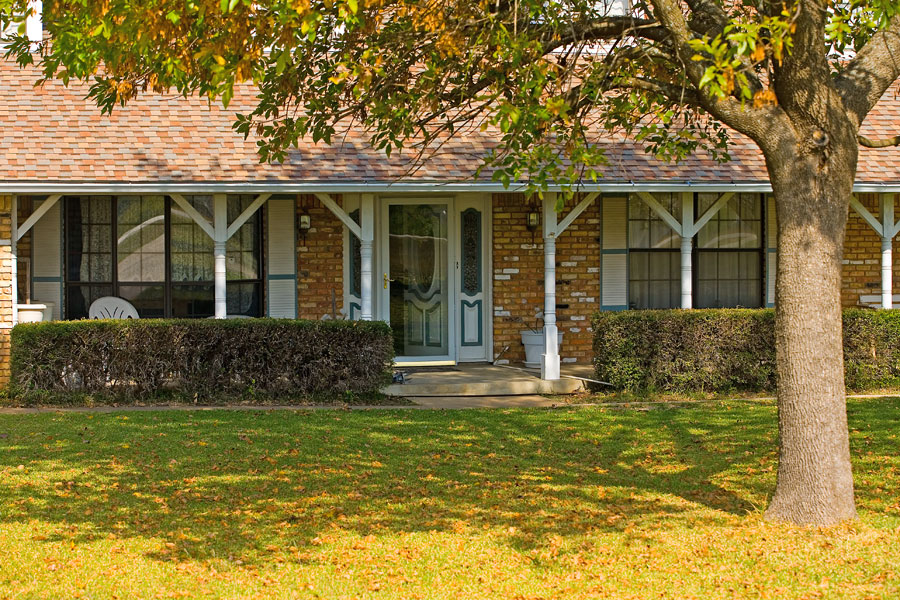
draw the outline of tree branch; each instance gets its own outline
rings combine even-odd
[[[867,148],[880,149],[895,146],[900,146],[900,135],[894,136],[890,138],[882,139],[873,139],[862,135],[858,135],[857,139],[860,145]]]
[[[791,48],[785,53],[782,61],[774,61],[772,66],[773,88],[780,104],[794,123],[799,117],[807,127],[820,128],[827,122],[828,107],[840,100],[832,97],[830,69],[823,38],[827,13],[820,0],[806,0],[795,4],[790,20],[794,28]]]
[[[692,30],[702,35],[708,35],[713,38],[724,29],[728,22],[728,16],[722,8],[712,0],[686,0],[692,14],[689,25]]]
[[[691,11],[691,16],[688,22],[689,28],[701,36],[705,35],[713,38],[721,34],[730,21],[729,16],[722,7],[713,0],[685,0]],[[756,93],[764,89],[751,61],[747,56],[740,58],[743,66],[743,72],[751,85],[752,91]]]
[[[892,18],[889,25],[875,34],[849,63],[836,79],[835,84],[842,97],[846,109],[854,116],[857,126],[861,125],[866,116],[887,90],[900,76],[900,14]]]
[[[704,108],[700,95],[693,89],[658,81],[634,77],[636,78],[622,78],[618,79],[616,84],[610,86],[610,89],[635,89],[657,93],[663,96],[673,103],[689,105],[695,108]]]
[[[704,109],[724,123],[756,140],[763,138],[765,132],[778,125],[778,116],[784,114],[776,107],[753,108],[731,97],[719,98],[711,95],[699,85],[705,70],[703,62],[692,60],[695,53],[690,46],[691,32],[682,12],[681,3],[677,0],[651,0],[655,14],[671,36],[677,56],[694,88]]]
[[[561,35],[559,30],[549,29],[547,38],[543,50],[545,54],[555,50],[575,43],[618,39],[624,37],[632,36],[657,41],[662,41],[668,37],[668,33],[656,20],[638,19],[624,17],[607,17],[602,19],[579,23],[573,23],[571,28],[567,30]]]

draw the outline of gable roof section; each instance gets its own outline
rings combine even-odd
[[[68,89],[56,80],[34,89],[38,74],[34,69],[21,70],[12,62],[0,60],[0,184],[99,184],[239,184],[270,185],[337,184],[347,186],[373,184],[472,184],[482,158],[495,144],[490,132],[469,131],[448,141],[412,172],[408,154],[389,157],[367,145],[368,135],[351,126],[329,146],[301,141],[299,149],[292,150],[283,164],[260,164],[256,151],[256,139],[245,139],[231,129],[235,113],[251,111],[255,102],[250,88],[237,94],[228,110],[202,99],[145,94],[105,118],[93,102],[85,99],[87,86],[73,83]],[[599,184],[655,183],[709,185],[768,185],[764,160],[750,139],[734,134],[729,163],[718,163],[698,154],[678,163],[663,162],[644,153],[641,145],[625,139],[604,141],[609,163]],[[875,150],[861,147],[857,184],[900,185],[900,147]],[[872,138],[893,136],[900,132],[900,102],[891,90],[868,117],[862,132]],[[482,172],[479,183],[490,183],[490,172]]]

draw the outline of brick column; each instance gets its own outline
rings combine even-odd
[[[343,271],[344,227],[340,220],[323,204],[315,196],[309,195],[298,196],[297,209],[297,219],[302,215],[310,216],[311,228],[304,236],[299,236],[297,240],[298,303],[299,309],[298,318],[318,320],[332,313],[332,297],[335,298],[335,310],[339,313],[343,306]],[[343,205],[342,198],[336,195],[334,199],[338,205]]]
[[[11,214],[13,199],[8,195],[0,195],[0,388],[4,388],[9,384],[10,374],[10,333],[13,322],[13,276],[14,272],[12,244],[12,225]]]

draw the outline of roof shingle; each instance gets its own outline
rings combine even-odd
[[[255,98],[250,88],[236,94],[228,110],[202,99],[145,94],[104,118],[95,104],[85,98],[88,87],[73,83],[68,89],[56,80],[34,89],[37,71],[19,69],[14,63],[0,60],[0,182],[74,183],[287,182],[471,182],[486,153],[496,145],[491,133],[473,130],[449,140],[411,173],[410,153],[387,156],[369,146],[366,133],[352,126],[330,146],[303,141],[282,164],[260,164],[256,150],[256,139],[245,139],[231,129],[235,113],[251,111]],[[766,183],[768,179],[762,155],[748,138],[735,134],[729,149],[732,161],[720,164],[699,153],[678,163],[666,163],[644,153],[640,145],[628,139],[603,141],[610,164],[604,170],[604,182]],[[861,148],[857,179],[859,183],[900,183],[900,147],[877,149]],[[873,138],[890,137],[900,132],[900,100],[891,92],[878,104],[864,124],[862,133]],[[490,180],[490,172],[482,172],[480,180]]]

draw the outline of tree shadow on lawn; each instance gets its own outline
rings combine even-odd
[[[157,558],[171,560],[188,554],[192,559],[233,558],[249,563],[266,560],[266,548],[307,547],[344,535],[497,529],[515,549],[528,550],[544,546],[550,536],[577,536],[589,532],[618,532],[691,523],[720,524],[758,508],[774,482],[774,472],[750,474],[758,464],[775,459],[775,413],[771,405],[737,409],[723,407],[642,412],[590,410],[533,411],[263,412],[176,412],[0,416],[0,490],[4,499],[0,515],[2,522],[35,520],[55,526],[51,540],[86,541],[103,537],[163,537],[177,548]]]

